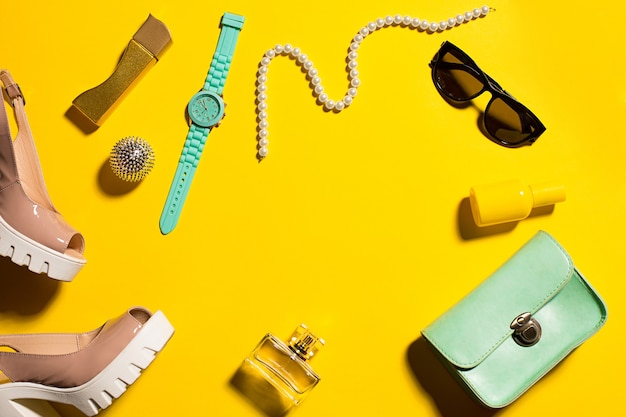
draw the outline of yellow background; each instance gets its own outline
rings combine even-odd
[[[228,384],[237,367],[267,331],[285,339],[300,321],[325,338],[327,345],[312,364],[323,380],[294,416],[482,416],[495,414],[467,398],[419,339],[420,330],[489,275],[540,228],[550,232],[568,251],[581,271],[605,299],[610,311],[607,325],[501,415],[616,415],[623,407],[625,284],[626,141],[622,124],[626,114],[624,1],[615,1],[600,5],[494,0],[488,4],[498,10],[483,18],[442,33],[430,34],[399,27],[380,30],[363,41],[358,58],[362,84],[352,106],[338,114],[325,112],[316,104],[301,68],[285,57],[273,60],[268,77],[270,154],[261,164],[256,161],[255,83],[257,66],[265,51],[280,42],[300,47],[313,61],[331,98],[342,98],[347,88],[346,49],[357,30],[375,18],[399,13],[437,21],[483,5],[466,0],[353,2],[233,1],[228,2],[115,0],[104,2],[9,2],[3,6],[0,67],[8,68],[26,95],[27,109],[49,192],[66,219],[86,236],[88,263],[72,283],[59,283],[0,258],[0,332],[15,333],[91,330],[134,304],[165,312],[177,332],[151,367],[104,416],[254,416],[260,414]],[[548,130],[531,148],[505,149],[484,138],[476,124],[487,98],[461,111],[445,103],[432,84],[428,63],[444,40],[452,41],[468,53],[489,74],[540,117]],[[211,134],[177,228],[165,237],[159,232],[158,221],[187,131],[184,111],[188,100],[203,84],[219,34],[218,23],[225,10],[246,16],[226,85],[227,117]],[[126,44],[151,12],[170,28],[174,44],[98,130],[86,135],[65,115],[76,95],[110,76]],[[519,223],[484,229],[473,227],[466,198],[471,185],[511,178],[563,181],[568,200]],[[153,172],[135,188],[114,180],[109,172],[108,153],[118,139],[133,134],[150,141],[158,158]],[[73,409],[62,408],[64,415],[78,415]]]

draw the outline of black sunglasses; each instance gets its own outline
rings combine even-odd
[[[494,80],[481,70],[469,56],[450,42],[445,41],[431,62],[432,77],[437,89],[444,98],[459,102],[469,101],[486,91],[490,92],[492,96],[483,115],[483,123],[487,132],[496,143],[508,147],[517,147],[533,144],[546,129],[536,116],[507,92]]]

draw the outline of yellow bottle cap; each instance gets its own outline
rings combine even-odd
[[[530,185],[533,197],[533,207],[541,207],[555,204],[556,203],[565,201],[566,198],[565,193],[565,187],[564,185],[552,182],[545,182],[543,183]]]

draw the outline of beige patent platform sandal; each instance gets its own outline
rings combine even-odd
[[[109,406],[126,391],[152,362],[173,335],[174,328],[162,312],[151,313],[143,307],[134,307],[115,319],[108,321],[97,329],[84,333],[65,333],[6,335],[0,336],[0,345],[3,349],[0,353],[0,417],[58,417],[59,415],[49,402],[73,406],[87,416],[94,416]]]
[[[11,258],[14,263],[27,266],[32,272],[47,274],[50,278],[70,282],[86,262],[83,256],[85,246],[83,236],[70,226],[54,207],[47,192],[36,149],[24,108],[25,101],[19,86],[15,83],[7,70],[0,70],[0,80],[4,86],[8,98],[14,110],[18,128],[18,132],[14,141],[12,138],[5,107],[0,105],[0,255]]]

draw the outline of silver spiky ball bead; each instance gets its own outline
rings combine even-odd
[[[110,159],[110,165],[115,175],[125,181],[132,182],[136,182],[141,180],[147,176],[154,166],[155,158],[154,151],[148,142],[139,137],[129,136],[118,141],[114,146],[111,152]]]

